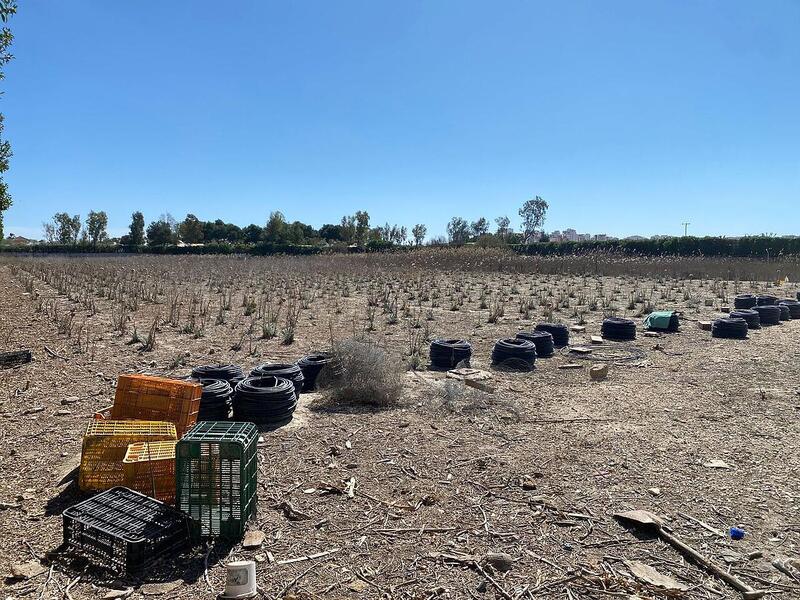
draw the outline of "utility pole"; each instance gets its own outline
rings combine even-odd
[[[682,224],[684,227],[684,237],[687,237],[688,235],[688,226],[692,223],[688,222],[683,222]]]

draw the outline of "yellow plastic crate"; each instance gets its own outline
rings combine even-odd
[[[152,442],[170,440],[177,440],[175,425],[168,422],[156,421],[94,420],[88,424],[83,440],[79,480],[79,487],[85,491],[100,491],[124,485],[124,473],[123,462],[129,445],[136,442]]]
[[[128,445],[123,463],[125,486],[129,488],[169,504],[175,504],[175,452],[176,440],[152,442],[139,442]]]
[[[117,420],[130,419],[174,422],[179,438],[196,422],[202,393],[202,385],[194,381],[179,380],[145,375],[132,374],[119,376],[115,396],[114,404],[109,418]]]

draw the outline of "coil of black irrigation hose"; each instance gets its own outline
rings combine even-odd
[[[499,340],[495,343],[492,353],[492,364],[508,369],[519,370],[533,370],[537,356],[535,343],[529,340],[516,337],[518,338],[507,338]]]
[[[757,298],[757,306],[769,306],[776,305],[778,300],[777,296],[771,295],[758,295]]]
[[[743,309],[729,312],[729,318],[741,318],[745,320],[749,329],[760,329],[760,316],[758,311],[751,309]]]
[[[240,382],[235,389],[233,397],[233,418],[237,421],[251,422],[257,424],[271,424],[284,422],[291,419],[297,404],[297,399],[293,382],[283,377],[268,376],[264,377],[249,377]]]
[[[199,382],[203,387],[197,419],[197,421],[224,421],[229,418],[233,389],[227,381],[219,379],[200,379]]]
[[[199,380],[206,379],[210,379],[223,380],[229,382],[232,387],[245,376],[240,366],[231,364],[219,364],[217,365],[204,365],[196,367],[192,370],[191,377]]]
[[[300,368],[304,377],[303,391],[313,391],[316,387],[316,383],[320,373],[330,362],[332,357],[331,353],[327,352],[316,352],[305,356],[298,360],[297,364]]]
[[[737,339],[746,339],[748,330],[747,322],[741,318],[722,318],[714,321],[712,325],[712,337],[716,338]]]
[[[553,343],[556,348],[561,348],[569,345],[569,330],[566,325],[558,323],[539,323],[533,328],[537,331],[545,331],[551,334],[553,339]]]
[[[516,333],[517,338],[528,340],[534,343],[536,351],[537,358],[548,358],[553,356],[555,352],[553,337],[551,333],[547,331],[537,331],[535,330],[531,332],[523,331]]]
[[[789,299],[781,300],[780,304],[786,306],[792,319],[800,319],[800,304],[797,300]]]
[[[472,353],[472,348],[470,343],[465,340],[457,339],[434,339],[430,345],[430,362],[433,367],[439,369],[451,369],[463,362],[468,366]]]
[[[281,377],[289,380],[293,383],[296,395],[298,399],[303,388],[304,382],[304,376],[302,370],[297,364],[289,363],[264,363],[253,368],[250,373],[249,377],[265,377],[270,376]]]
[[[757,305],[757,299],[755,295],[749,294],[743,294],[737,295],[734,299],[734,308],[739,309],[750,309]]]
[[[617,317],[611,317],[604,319],[601,328],[601,334],[603,338],[613,341],[631,341],[636,339],[636,324],[633,320]]]
[[[789,308],[784,304],[780,303],[776,305],[780,311],[780,318],[779,316],[780,321],[787,321],[792,319],[792,317]]]
[[[780,308],[776,305],[759,305],[752,308],[759,313],[761,325],[778,325],[780,322]]]

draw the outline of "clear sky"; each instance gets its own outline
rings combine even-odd
[[[60,209],[84,217],[90,209],[107,211],[112,235],[126,231],[132,210],[142,210],[148,222],[167,210],[180,220],[190,211],[202,219],[264,224],[271,210],[317,226],[365,208],[375,224],[427,222],[430,235],[443,234],[449,217],[510,216],[517,227],[519,205],[538,194],[551,204],[545,228],[617,235],[681,234],[684,220],[696,235],[800,234],[800,1],[790,0],[500,2],[460,0],[137,1],[24,0],[10,24],[16,37],[0,103],[15,155],[7,178],[15,203],[6,216],[6,232],[41,237],[41,223]]]

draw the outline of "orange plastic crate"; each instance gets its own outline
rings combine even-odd
[[[166,421],[174,423],[179,437],[196,422],[202,393],[202,385],[197,382],[134,374],[119,377],[110,418],[117,420],[134,419],[143,420]]]
[[[125,486],[166,503],[174,505],[176,492],[175,477],[175,452],[176,440],[152,442],[139,442],[128,445],[123,462]]]
[[[125,476],[123,462],[129,445],[136,442],[151,442],[177,439],[175,424],[161,421],[107,420],[93,420],[88,425],[83,439],[79,481],[79,487],[85,491],[100,491],[124,485]]]

